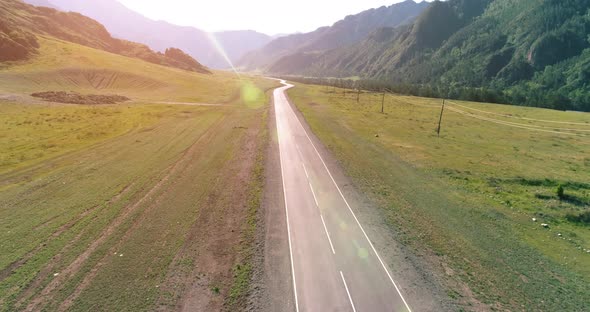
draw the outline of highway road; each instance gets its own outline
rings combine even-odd
[[[285,91],[293,86],[282,82],[285,86],[274,90],[274,100],[288,236],[296,311],[360,311],[411,311],[409,305],[404,298],[402,290],[395,282],[389,271],[358,220],[349,202],[334,179],[319,151],[294,112],[288,101]]]

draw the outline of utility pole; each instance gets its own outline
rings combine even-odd
[[[440,137],[440,134],[442,121],[445,105],[445,99],[443,99],[441,111],[438,125],[437,132],[437,136]]]
[[[382,98],[382,102],[381,113],[384,113],[384,107],[385,95],[385,91],[383,91]]]

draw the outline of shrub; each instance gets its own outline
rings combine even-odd
[[[564,199],[565,197],[565,191],[563,185],[559,184],[556,190],[557,197],[560,199]]]

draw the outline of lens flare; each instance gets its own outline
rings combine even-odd
[[[265,95],[263,91],[251,82],[242,80],[241,95],[241,99],[243,103],[250,108],[258,108],[265,104],[264,103]]]
[[[223,47],[219,42],[213,33],[211,33],[207,32],[207,36],[209,40],[213,45],[217,51],[224,59],[231,68],[234,73],[240,78],[241,78],[240,74],[229,57],[228,56]]]
[[[237,76],[240,87],[240,96],[241,100],[247,107],[255,109],[260,107],[264,104],[265,96],[264,92],[259,88],[252,82],[247,79],[244,79],[231,60],[223,47],[219,42],[213,33],[207,33],[208,38],[217,51],[225,60],[231,69]]]

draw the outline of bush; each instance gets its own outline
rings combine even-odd
[[[565,192],[564,188],[561,184],[557,186],[556,192],[557,196],[560,200],[565,198]]]

